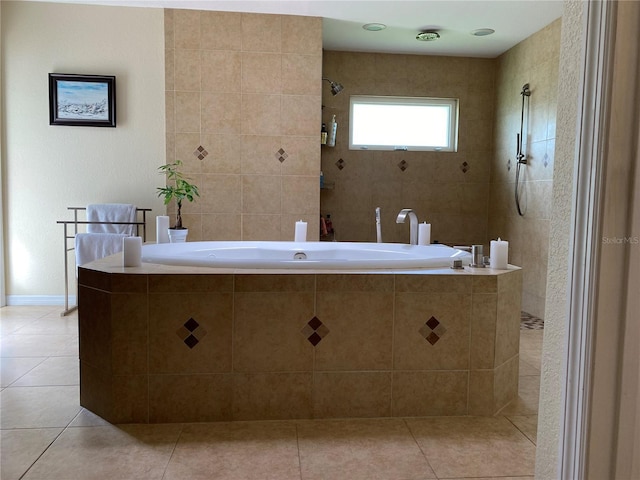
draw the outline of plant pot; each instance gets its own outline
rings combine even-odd
[[[171,243],[181,243],[185,242],[188,234],[188,228],[178,229],[174,229],[170,228],[168,229],[169,241]]]

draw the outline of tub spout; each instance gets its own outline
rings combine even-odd
[[[406,217],[409,216],[410,222],[410,244],[414,245],[418,245],[418,219],[415,213],[412,209],[402,209],[397,216],[396,223],[405,223]]]

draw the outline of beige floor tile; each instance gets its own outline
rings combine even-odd
[[[270,479],[275,480],[300,479],[300,471],[296,438],[296,425],[292,422],[236,422],[230,423],[192,424],[185,426],[166,471],[164,480],[209,480],[213,478],[217,480],[233,480]]]
[[[46,315],[49,315],[55,312],[60,313],[63,309],[62,307],[54,306],[17,306],[7,306],[0,308],[0,322],[4,322],[5,319],[17,319],[21,318],[26,319],[36,319],[41,318]]]
[[[62,431],[62,428],[50,428],[46,429],[30,429],[4,430],[0,432],[0,460],[1,464],[0,477],[3,480],[18,480],[37,459]]]
[[[2,429],[21,428],[33,428],[66,427],[80,410],[79,399],[79,390],[77,386],[44,386],[40,387],[9,387],[0,392],[0,424]]]
[[[439,417],[441,418],[407,419],[407,423],[436,474],[440,478],[514,476],[533,475],[535,463],[535,445],[530,441],[504,417]]]
[[[21,357],[19,358],[0,358],[0,385],[4,387],[8,386],[29,372],[44,361],[46,360],[46,357]]]
[[[347,479],[351,480],[400,479],[404,480],[436,478],[428,463],[413,439],[410,432],[402,419],[376,419],[372,420],[323,420],[298,422],[298,432],[302,478],[306,480],[320,480]]]
[[[23,480],[102,480],[107,479],[132,480],[161,479],[182,427],[179,423],[168,425],[134,425],[67,428],[28,472]]]
[[[13,383],[13,386],[30,386],[79,385],[79,358],[70,356],[68,357],[50,357]]]
[[[519,361],[519,376],[538,376],[541,374],[540,370],[539,365],[534,365],[520,358]]]
[[[519,379],[518,394],[518,398],[503,408],[499,413],[502,415],[534,415],[538,413],[539,398],[540,376],[520,376]]]
[[[105,420],[101,417],[90,411],[85,408],[81,408],[80,412],[77,415],[69,425],[69,427],[79,427],[100,426],[104,426],[111,424]]]
[[[78,321],[77,317],[63,317],[50,315],[36,320],[29,323],[16,332],[18,334],[32,334],[41,335],[43,334],[78,335]]]
[[[524,434],[535,444],[537,444],[537,433],[538,415],[524,415],[522,416],[507,416],[508,420],[510,421]]]
[[[473,477],[473,480],[534,480],[535,476],[527,476],[507,477],[501,476],[499,477]],[[446,479],[449,480],[470,480],[468,477],[466,478],[456,478]]]
[[[4,336],[0,339],[0,355],[3,357],[25,357],[48,356],[78,356],[78,335],[35,335],[31,334],[27,335],[12,334]]]

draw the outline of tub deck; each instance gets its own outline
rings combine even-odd
[[[310,418],[473,415],[493,415],[517,396],[519,333],[522,271],[511,265],[508,270],[474,269],[441,269],[402,271],[327,271],[219,269],[148,264],[123,269],[121,253],[79,268],[79,314],[82,405],[113,423],[203,422],[214,421]]]

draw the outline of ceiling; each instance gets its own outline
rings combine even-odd
[[[323,17],[323,48],[331,50],[485,57],[491,58],[496,57],[561,16],[564,0],[305,0],[44,0],[49,2],[210,10],[315,16]],[[437,41],[424,42],[416,40],[416,35],[425,30],[436,30],[441,36]],[[368,23],[383,23],[388,28],[375,32],[363,30],[362,25]],[[471,31],[482,28],[489,28],[496,30],[494,34],[482,37],[472,36]]]

